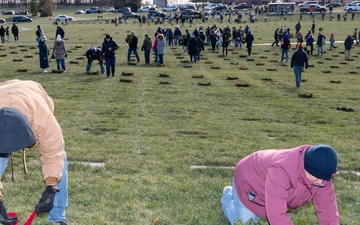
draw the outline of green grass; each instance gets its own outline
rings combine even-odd
[[[145,33],[149,33],[152,39],[158,25],[144,25],[140,27],[138,23],[123,24],[117,27],[97,20],[97,15],[77,15],[91,20],[74,22],[64,27],[67,48],[72,51],[67,58],[67,74],[40,73],[37,51],[35,40],[36,25],[40,23],[48,38],[48,45],[51,50],[56,28],[50,18],[35,18],[33,23],[18,24],[20,31],[20,43],[3,44],[5,57],[0,59],[0,82],[12,79],[30,79],[41,83],[55,102],[55,114],[63,130],[69,162],[69,190],[70,204],[66,214],[70,224],[153,224],[154,218],[159,217],[159,224],[219,224],[228,224],[222,213],[220,201],[223,187],[231,184],[233,169],[191,169],[190,165],[233,166],[243,157],[257,150],[271,148],[289,148],[304,144],[326,143],[337,149],[340,159],[338,169],[348,171],[360,171],[358,139],[360,116],[358,74],[349,74],[348,71],[359,71],[358,58],[343,65],[342,43],[335,44],[340,48],[325,53],[325,57],[311,57],[310,62],[315,67],[305,70],[301,88],[296,88],[292,69],[269,60],[280,59],[280,49],[266,45],[253,45],[254,61],[247,61],[238,55],[246,54],[243,48],[234,55],[230,50],[227,61],[206,49],[202,56],[215,63],[209,65],[203,60],[186,69],[174,54],[179,53],[188,58],[181,48],[173,49],[167,47],[165,57],[165,67],[157,67],[153,64],[143,65],[143,54],[139,51],[142,63],[132,66],[126,64],[127,47],[125,40],[128,31],[135,30],[141,44]],[[20,152],[14,155],[15,184],[11,180],[10,166],[4,176],[5,202],[9,211],[17,211],[22,222],[31,213],[43,190],[43,184],[38,150],[28,151],[29,174],[23,174]],[[106,79],[104,75],[85,76],[86,60],[77,60],[91,45],[101,45],[105,33],[110,33],[121,46],[117,53],[117,65],[115,78]],[[357,224],[360,218],[358,187],[360,183],[359,176],[349,173],[341,173],[334,178],[338,201],[341,224]],[[263,22],[263,17],[259,16],[260,23],[250,24],[255,36],[254,44],[269,43],[273,42],[273,32],[277,26],[286,25],[293,31],[298,16],[289,16],[286,21],[280,17],[268,16],[268,22]],[[317,28],[322,27],[327,38],[333,31],[337,40],[343,40],[358,24],[358,14],[355,22],[317,21]],[[318,224],[313,206],[311,204],[290,212],[294,224]],[[120,83],[121,72],[134,72],[131,83]],[[106,167],[90,167],[75,162],[104,162]],[[72,15],[76,8],[59,9],[56,14]],[[302,23],[304,33],[312,27],[307,15]],[[315,97],[309,99],[299,98],[298,93],[309,92]],[[46,215],[41,215],[33,224],[46,224]],[[338,111],[335,107],[353,107],[355,112]],[[360,50],[356,45],[351,52],[352,56],[359,56]],[[235,87],[238,81],[248,83],[250,87]],[[192,74],[202,74],[205,78],[193,79]],[[169,73],[169,78],[160,78],[158,73]],[[198,82],[211,82],[211,86],[199,86]],[[25,74],[16,71],[20,68],[29,69]],[[237,76],[239,80],[227,80],[227,76]],[[104,14],[104,19],[111,19],[115,15]],[[51,60],[51,70],[56,68],[55,60]],[[341,80],[340,84],[330,83],[330,80]],[[208,26],[197,22],[193,27]],[[23,62],[12,62],[16,58],[21,58]],[[213,70],[210,66],[220,66],[219,70]],[[239,66],[245,66],[249,70],[239,70]],[[159,84],[166,79],[171,84]],[[92,70],[100,70],[95,63]],[[255,66],[259,62],[263,62],[264,66]],[[341,68],[329,68],[337,64]],[[9,53],[18,50],[18,55]],[[264,219],[259,224],[268,224]],[[32,54],[34,58],[23,58]],[[266,71],[275,67],[277,71]],[[328,69],[332,73],[321,73]],[[262,81],[269,77],[273,81]],[[78,65],[68,62],[79,61]],[[216,22],[221,27],[227,25]],[[239,62],[235,66],[229,62]],[[17,49],[8,49],[13,45]],[[324,60],[329,56],[333,60]]]

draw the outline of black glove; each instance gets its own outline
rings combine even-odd
[[[52,185],[48,185],[47,187],[46,185],[46,189],[43,193],[41,198],[39,202],[35,207],[35,211],[41,213],[45,212],[49,212],[53,206],[54,202],[55,194],[58,189],[54,186]]]
[[[65,54],[65,58],[67,58],[67,54]]]
[[[6,225],[12,225],[16,223],[17,221],[17,216],[9,218],[8,214],[7,213],[6,209],[4,205],[3,200],[0,200],[0,223]]]
[[[50,57],[53,59],[56,57],[53,55]]]

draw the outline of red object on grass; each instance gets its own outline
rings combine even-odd
[[[16,212],[8,212],[8,214],[9,218],[17,216]],[[18,225],[18,220],[15,221],[17,222],[13,225]]]
[[[33,221],[36,215],[38,215],[38,212],[34,211],[32,213],[28,218],[24,224],[25,225],[31,225],[31,224]]]

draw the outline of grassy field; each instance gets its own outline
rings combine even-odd
[[[50,18],[33,18],[35,22],[18,24],[20,31],[20,43],[2,43],[0,55],[7,54],[0,58],[0,82],[12,79],[33,80],[41,83],[55,102],[55,114],[63,130],[69,162],[69,190],[70,204],[67,212],[68,224],[118,224],[151,225],[156,217],[159,225],[222,225],[228,223],[222,213],[220,201],[223,187],[231,184],[233,170],[219,167],[232,167],[244,156],[260,149],[277,148],[289,148],[304,144],[324,143],[333,146],[339,152],[339,173],[334,179],[342,225],[356,225],[360,219],[359,194],[360,177],[348,171],[360,171],[358,138],[360,118],[359,91],[359,74],[348,73],[359,70],[360,47],[354,46],[351,53],[352,61],[344,61],[343,43],[336,43],[336,50],[328,51],[329,43],[324,57],[310,57],[311,67],[304,72],[301,87],[296,89],[293,69],[273,60],[280,60],[281,49],[270,46],[275,28],[284,24],[293,30],[299,16],[290,16],[285,20],[281,17],[267,16],[268,22],[263,22],[263,16],[259,16],[259,22],[249,25],[255,36],[252,61],[239,57],[246,54],[246,49],[231,49],[227,57],[220,57],[205,47],[201,61],[196,63],[181,63],[190,57],[179,47],[166,46],[165,67],[158,67],[154,64],[146,65],[140,50],[141,62],[135,66],[126,65],[127,47],[125,40],[128,31],[135,30],[141,44],[146,32],[152,39],[158,25],[141,25],[131,19],[129,24],[122,24],[117,27],[97,19],[97,15],[74,15],[76,8],[59,9],[56,13],[75,16],[78,20],[64,27],[66,44],[68,49],[67,72],[62,74],[40,73],[35,36],[36,25],[40,23],[48,39],[49,50],[52,48],[56,28]],[[22,223],[32,211],[44,189],[38,150],[28,151],[29,175],[22,172],[21,153],[14,154],[14,170],[16,183],[12,182],[10,166],[4,176],[5,194],[5,203],[9,211],[17,211]],[[108,79],[103,75],[85,75],[86,59],[79,59],[92,44],[100,46],[106,33],[110,33],[120,45],[117,55],[116,77]],[[321,27],[327,39],[333,31],[336,41],[343,41],[359,23],[360,14],[356,14],[355,21],[340,22],[316,19],[316,30]],[[318,224],[313,206],[309,204],[301,209],[289,211],[294,224]],[[311,21],[307,14],[301,23],[303,34],[311,29]],[[92,167],[79,162],[103,162],[105,167]],[[33,224],[46,224],[46,215],[40,215]],[[355,112],[338,111],[337,107],[351,107]],[[299,98],[301,93],[312,93],[314,98]],[[228,24],[210,20],[209,25],[216,23],[220,28]],[[189,30],[201,26],[208,26],[197,21]],[[236,87],[236,82],[247,83],[250,87]],[[191,169],[195,165],[210,166],[206,169]],[[123,77],[121,72],[134,72],[133,76]],[[112,19],[114,15],[104,13],[104,19]],[[55,60],[51,60],[50,70],[56,68]],[[200,86],[200,82],[211,82],[211,86]],[[131,79],[129,83],[119,82],[120,78]],[[167,73],[170,77],[159,77],[159,73]],[[192,75],[203,75],[203,78],[192,78]],[[95,63],[92,70],[99,70],[99,66]],[[227,80],[235,75],[237,80]],[[264,219],[258,224],[268,224]],[[342,83],[330,83],[332,79]],[[28,72],[17,72],[25,68]],[[71,60],[80,64],[70,64]],[[230,27],[240,25],[231,23]]]

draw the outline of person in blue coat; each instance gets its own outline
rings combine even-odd
[[[49,72],[45,69],[49,67],[49,60],[48,56],[49,52],[48,51],[48,47],[46,43],[47,38],[46,37],[43,32],[42,32],[38,30],[36,32],[37,37],[36,40],[38,43],[39,52],[40,68],[41,68],[43,73]]]

